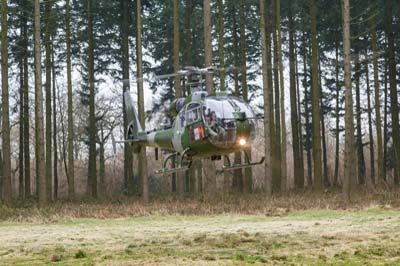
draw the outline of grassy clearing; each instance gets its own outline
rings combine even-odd
[[[373,208],[359,211],[326,210],[290,211],[285,216],[245,215],[233,214],[205,216],[157,216],[130,218],[104,219],[61,219],[50,224],[36,223],[0,223],[0,265],[222,265],[400,265],[400,212],[392,209]]]
[[[0,205],[0,265],[269,265],[400,265],[400,194],[398,190],[391,191],[363,191],[354,196],[352,204],[346,205],[342,202],[340,193],[330,191],[321,193],[301,192],[267,198],[260,195],[250,195],[238,197],[234,195],[222,196],[217,204],[206,202],[201,199],[188,199],[181,201],[170,198],[153,199],[151,205],[143,206],[138,200],[121,198],[110,203],[85,201],[81,203],[67,202],[55,203],[44,209],[37,209],[34,204],[22,204],[13,209]]]

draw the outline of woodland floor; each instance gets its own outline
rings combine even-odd
[[[60,217],[55,221],[0,221],[0,265],[252,265],[400,265],[400,211],[396,208],[377,205],[361,209],[343,210],[316,209],[310,210],[292,210],[271,215],[259,214],[216,214],[195,216],[191,215],[152,215],[145,217],[128,217],[107,219],[89,218],[68,218]]]

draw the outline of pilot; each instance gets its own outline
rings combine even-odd
[[[217,117],[215,112],[213,112],[215,111],[211,112],[210,119],[211,120],[210,123],[210,127],[214,130],[216,131],[217,127]]]
[[[205,121],[207,126],[210,126],[211,122],[211,113],[210,109],[206,109],[204,106],[204,115]]]
[[[218,135],[216,131],[215,133],[216,125],[216,119],[215,120],[213,119],[214,117],[216,118],[215,112],[211,112],[210,108],[209,108],[204,111],[204,115],[206,124],[208,127],[210,135],[214,137]]]
[[[193,120],[191,121],[197,121],[199,117],[198,116],[198,109],[195,109],[191,111],[192,113],[193,118],[192,116],[192,118]]]
[[[210,126],[213,131],[218,135],[223,136],[225,135],[226,131],[222,125],[221,127],[221,123],[220,118],[219,119],[214,111],[213,111],[211,115],[211,122]]]

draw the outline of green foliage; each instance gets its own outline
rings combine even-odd
[[[257,262],[263,263],[267,263],[269,261],[263,256],[257,255],[253,255],[247,254],[240,252],[238,252],[232,257],[236,260],[245,262],[251,264],[253,264]]]
[[[76,252],[74,257],[77,259],[82,259],[87,257],[87,255],[83,250],[79,250]]]

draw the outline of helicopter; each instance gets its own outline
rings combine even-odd
[[[217,92],[210,94],[202,90],[203,76],[207,74],[213,74],[219,71],[228,71],[233,68],[226,69],[210,67],[206,68],[187,67],[173,74],[156,76],[156,80],[177,77],[191,79],[186,83],[192,91],[189,96],[176,99],[170,105],[168,110],[169,116],[173,118],[173,123],[151,131],[146,131],[141,127],[132,98],[129,92],[125,92],[125,99],[126,113],[129,123],[126,133],[125,143],[130,143],[134,153],[138,153],[141,146],[154,147],[156,155],[158,161],[158,149],[170,152],[164,159],[160,170],[155,171],[155,175],[166,175],[189,170],[194,159],[204,159],[209,158],[214,161],[225,158],[223,167],[217,173],[253,167],[264,163],[265,157],[257,162],[252,162],[247,151],[251,146],[256,136],[257,128],[257,119],[263,119],[256,115],[250,106],[240,98],[230,96],[225,92]],[[244,152],[246,161],[242,164],[230,164],[229,153]],[[168,169],[168,162],[176,158],[176,167]]]

